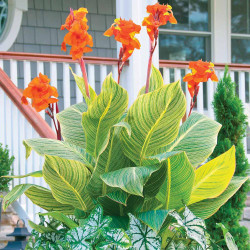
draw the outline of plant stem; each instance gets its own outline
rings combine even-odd
[[[150,71],[151,73],[152,62],[153,54],[157,45],[158,35],[158,29],[155,35],[154,44],[153,46],[153,41],[150,40],[150,52],[148,66],[147,73],[146,86],[145,93],[148,93],[149,89]]]
[[[199,86],[196,86],[195,89],[193,99],[191,101],[190,105],[190,109],[188,117],[190,116],[195,105],[197,101],[197,97],[199,90]]]
[[[61,141],[62,137],[61,134],[61,130],[60,123],[57,118],[57,127],[58,131],[57,135],[57,139]],[[56,114],[60,113],[59,112],[58,102],[57,104],[56,102]]]
[[[149,89],[149,83],[151,68],[152,64],[153,50],[153,46],[151,40],[150,42],[150,52],[148,66],[147,73],[146,86],[145,93],[148,93]]]
[[[86,94],[88,98],[90,98],[89,89],[89,87],[87,75],[85,63],[83,59],[83,58],[82,56],[80,60],[79,58],[79,62],[81,69],[84,81]]]

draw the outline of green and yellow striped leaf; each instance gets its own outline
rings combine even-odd
[[[25,175],[13,176],[3,176],[1,177],[8,178],[18,178],[33,177],[42,177],[43,175],[42,176],[42,171],[36,171]]]
[[[222,194],[229,184],[234,174],[236,165],[235,160],[235,147],[233,146],[232,148],[223,154],[205,164],[199,168],[195,172],[195,180],[190,199],[189,204],[192,204],[208,198],[214,198]]]
[[[38,225],[33,222],[29,220],[28,222],[29,226],[38,232],[43,234],[46,233],[50,233],[56,231],[56,230],[50,227],[46,227],[42,225]]]
[[[104,183],[100,177],[102,174],[106,173],[127,167],[131,166],[131,162],[123,153],[120,140],[119,138],[119,134],[122,128],[120,127],[114,127],[116,128],[111,128],[111,133],[109,143],[107,147],[104,151],[99,157],[96,163],[94,170],[87,188],[90,194],[94,197],[104,196],[109,193],[114,191],[113,190],[113,189],[109,187]]]
[[[31,184],[21,184],[16,186],[4,197],[3,202],[3,209],[5,210],[11,204],[15,201],[23,194],[24,194],[36,205],[48,211],[57,211],[61,212],[65,214],[74,214],[74,209],[75,208],[70,205],[66,205],[59,202],[54,198],[50,190],[47,189],[40,186],[35,185]]]
[[[149,92],[151,92],[158,89],[162,87],[164,83],[161,73],[157,68],[152,65],[152,71],[150,76],[149,87]],[[138,96],[145,94],[146,86],[143,86],[140,90]]]
[[[117,123],[122,116],[126,109],[128,104],[128,95],[127,91],[117,84],[114,80],[111,75],[108,75],[103,84],[101,93],[89,106],[87,112],[83,113],[82,120],[82,125],[85,133],[86,141],[86,148],[88,153],[89,153],[97,159],[102,152],[104,151],[108,144],[110,135],[110,128]]]
[[[143,187],[147,181],[151,174],[159,169],[159,166],[147,166],[143,167],[133,167],[125,168],[111,172],[106,173],[102,175],[101,174],[101,179],[108,185],[112,187],[119,188],[130,194],[139,195],[139,196],[143,196]]]
[[[177,209],[184,206],[182,204],[187,204],[190,198],[191,193],[194,181],[195,175],[193,168],[187,157],[186,153],[182,152],[167,159],[167,162],[165,162],[166,171],[167,173],[166,178],[158,193],[155,197],[164,205],[162,209]]]
[[[86,94],[85,85],[83,77],[78,76],[74,73],[72,69],[70,67],[70,69],[72,73],[72,75],[73,75],[78,87],[80,90],[88,106],[90,105],[97,96],[95,92],[91,86],[89,84],[89,89],[90,99]],[[95,84],[94,82],[93,84]]]
[[[220,207],[227,202],[227,200],[231,198],[238,190],[248,179],[248,177],[233,177],[230,183],[227,188],[220,196],[216,197],[217,198],[203,200],[199,202],[189,205],[189,209],[198,217],[204,219],[208,218],[217,212]]]
[[[180,128],[179,133],[177,137],[171,144],[164,147],[159,150],[162,154],[163,152],[180,151],[185,151],[192,165],[196,167],[206,160],[210,155],[213,151],[217,143],[217,139],[218,133],[221,127],[220,124],[204,115],[197,113],[193,112],[191,116],[184,122]]]
[[[84,164],[78,161],[65,159],[55,156],[51,156],[45,155],[45,162],[43,168],[43,175],[45,180],[49,185],[52,191],[53,196],[61,203],[71,205],[78,209],[82,209],[83,211],[87,211],[93,208],[93,202],[90,196],[86,191],[86,186],[90,178],[90,172],[86,168]]]
[[[57,114],[57,118],[60,123],[61,129],[61,133],[64,140],[64,141],[82,148],[86,148],[86,142],[84,132],[82,126],[82,114],[87,111],[87,106],[84,102],[77,104],[73,105],[68,108]]]
[[[62,141],[43,138],[37,138],[35,139],[31,139],[23,141],[24,146],[25,144],[26,150],[26,157],[28,158],[32,150],[32,149],[37,153],[42,156],[46,155],[57,156],[61,158],[78,161],[82,163],[91,171],[93,170],[95,164],[93,159],[90,155],[86,153],[85,149],[78,147]]]
[[[46,213],[41,213],[38,215],[46,216],[48,216],[52,217],[56,220],[61,222],[71,229],[78,227],[78,224],[76,223],[68,217],[63,214],[64,213],[56,212],[50,212]]]
[[[159,89],[147,94],[139,96],[129,110],[125,121],[130,124],[132,132],[131,137],[128,136],[126,132],[122,129],[121,136],[124,154],[134,162],[136,166],[141,166],[143,161],[146,157],[151,156],[158,149],[171,143],[175,139],[178,134],[180,121],[185,113],[186,107],[186,100],[180,86],[180,82],[176,82],[162,87]]]
[[[136,217],[142,221],[145,224],[151,228],[158,233],[160,230],[167,217],[169,213],[169,211],[167,210],[152,210],[154,211],[149,211],[136,214]]]

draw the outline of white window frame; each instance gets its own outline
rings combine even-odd
[[[23,11],[27,11],[28,9],[28,0],[8,0],[8,13],[7,22],[4,30],[0,40],[0,51],[8,51],[15,41],[20,29],[22,21]]]

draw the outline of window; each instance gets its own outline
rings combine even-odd
[[[250,64],[250,0],[231,0],[231,27],[232,39],[231,46],[232,62],[235,63],[243,63]]]
[[[159,41],[160,53],[160,59],[179,60],[196,60],[201,59],[206,60],[210,60],[211,54],[211,33],[210,10],[210,0],[171,0],[167,1],[165,0],[163,1],[159,1],[160,3],[169,4],[173,7],[173,11],[176,18],[178,22],[176,25],[168,24],[160,29]]]
[[[7,20],[8,14],[8,1],[6,0],[0,0],[0,36],[1,36],[5,28]]]

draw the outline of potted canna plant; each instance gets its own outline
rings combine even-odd
[[[139,33],[141,28],[130,20],[116,19],[114,24],[105,33],[106,37],[114,35],[116,40],[122,43],[119,57],[117,82],[110,73],[103,82],[101,92],[98,96],[88,83],[83,54],[90,51],[93,44],[91,36],[87,32],[88,28],[86,15],[88,9],[71,10],[62,29],[68,29],[61,48],[66,51],[66,44],[70,45],[72,58],[78,60],[82,70],[82,77],[73,73],[76,82],[86,102],[76,104],[61,112],[55,107],[57,92],[51,88],[47,79],[42,75],[29,85],[29,88],[42,88],[47,90],[43,98],[30,95],[28,91],[24,92],[24,104],[29,97],[33,100],[32,105],[37,105],[43,109],[47,108],[47,112],[54,121],[57,129],[58,140],[44,139],[32,139],[24,141],[27,158],[33,150],[40,155],[44,156],[45,162],[42,170],[28,175],[44,179],[51,189],[32,184],[22,184],[15,187],[4,197],[4,210],[14,201],[24,194],[35,204],[46,210],[46,214],[40,214],[41,220],[40,225],[30,221],[30,226],[35,229],[34,236],[28,244],[28,249],[102,249],[181,249],[205,249],[216,245],[207,234],[203,220],[214,214],[241,186],[248,178],[233,177],[235,169],[235,150],[234,146],[225,153],[210,161],[206,162],[216,145],[220,124],[199,113],[192,112],[199,90],[199,83],[210,79],[217,81],[212,63],[199,61],[190,63],[191,73],[185,76],[192,99],[189,117],[180,127],[181,121],[186,111],[186,100],[179,81],[165,85],[160,71],[152,65],[152,58],[158,39],[159,27],[169,22],[176,23],[171,6],[157,4],[146,7],[149,15],[144,19],[142,25],[146,26],[150,39],[150,53],[147,80],[131,107],[128,107],[128,92],[118,84],[124,65],[135,49],[140,49],[140,43],[135,35]],[[230,235],[225,232],[228,241]]]

